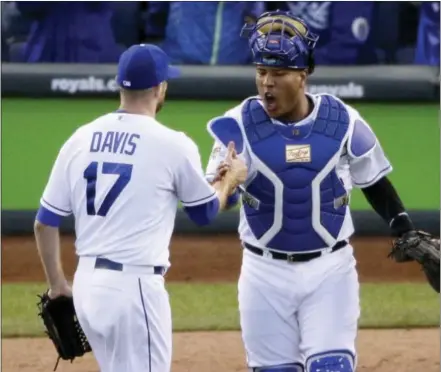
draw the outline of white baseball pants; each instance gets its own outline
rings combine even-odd
[[[102,372],[171,372],[172,335],[171,312],[168,294],[165,288],[163,276],[151,273],[151,268],[144,267],[124,266],[124,271],[116,271],[105,269],[95,269],[95,258],[89,257],[81,257],[73,282],[73,299],[79,321],[88,339],[95,357]]]
[[[238,291],[241,329],[249,367],[272,366],[291,363],[304,363],[307,358],[318,353],[339,350],[347,350],[356,355],[355,346],[358,319],[360,314],[359,297],[359,283],[352,246],[348,246],[305,263],[291,263],[266,257],[262,257],[244,249],[242,267],[238,287]]]

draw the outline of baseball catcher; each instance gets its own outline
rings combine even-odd
[[[250,372],[355,372],[357,368],[356,338],[360,313],[359,282],[353,250],[350,240],[355,230],[350,211],[350,197],[353,189],[360,189],[375,211],[390,227],[395,240],[390,255],[398,262],[415,261],[422,266],[431,286],[439,293],[439,241],[415,228],[396,190],[388,177],[392,166],[374,132],[364,117],[353,107],[332,94],[307,92],[308,78],[315,71],[314,51],[318,38],[303,20],[288,12],[275,11],[262,14],[256,22],[245,24],[241,35],[247,38],[256,69],[255,76],[257,95],[248,97],[222,115],[209,121],[207,129],[214,141],[212,155],[207,166],[206,177],[213,182],[229,172],[226,157],[228,142],[233,141],[239,157],[247,163],[248,171],[246,181],[230,194],[229,207],[241,202],[239,236],[243,249],[242,264],[238,284],[238,296],[241,331]]]
[[[81,357],[86,353],[91,351],[91,348],[77,318],[72,297],[62,296],[54,298],[50,298],[47,292],[39,296],[38,309],[38,315],[42,318],[46,333],[53,343],[58,354],[58,358],[54,370],[56,370],[60,359],[73,361],[77,357]]]

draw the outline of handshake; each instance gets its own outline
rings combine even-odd
[[[248,172],[247,167],[244,161],[238,158],[234,142],[229,142],[227,149],[226,157],[217,168],[217,172],[212,182],[214,184],[219,182],[224,184],[229,190],[229,194],[233,194],[239,185],[245,182]]]

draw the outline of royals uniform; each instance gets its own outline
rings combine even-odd
[[[75,215],[76,249],[79,261],[73,284],[73,293],[76,312],[102,371],[129,372],[138,371],[169,372],[171,361],[171,318],[168,294],[165,289],[163,275],[169,266],[169,246],[179,199],[190,213],[213,203],[217,199],[214,189],[205,180],[197,147],[185,134],[174,131],[147,116],[116,112],[105,115],[78,129],[61,148],[42,198],[38,220],[57,227],[59,216]],[[195,222],[201,222],[200,212],[194,218]]]
[[[238,123],[244,138],[244,150],[241,155],[249,167],[248,178],[243,187],[239,231],[240,239],[244,247],[243,260],[239,282],[239,304],[241,325],[249,367],[290,365],[299,370],[316,371],[320,353],[325,352],[327,357],[341,359],[342,371],[356,370],[355,341],[360,310],[359,303],[359,285],[352,248],[348,242],[354,230],[348,203],[351,189],[368,187],[390,172],[392,168],[371,128],[356,110],[332,95],[307,95],[314,104],[314,110],[304,119],[294,124],[284,124],[268,117],[258,97],[251,97],[224,114],[228,117],[233,117]],[[211,179],[226,153],[225,144],[216,142],[206,172],[206,178]],[[274,259],[281,255],[293,255],[284,259]]]
[[[37,218],[42,224],[59,227],[61,217],[73,214],[75,218],[76,250],[79,260],[73,283],[73,299],[79,321],[88,339],[102,372],[169,372],[171,367],[172,331],[169,298],[165,288],[163,275],[169,267],[169,245],[179,200],[190,218],[199,225],[209,224],[219,211],[219,201],[213,187],[205,180],[198,148],[192,140],[184,134],[167,128],[151,117],[119,110],[100,117],[77,130],[61,148],[43,195]],[[163,81],[179,76],[179,71],[168,64],[168,56],[157,46],[142,44],[132,46],[122,54],[118,67],[117,83],[125,90],[144,91],[158,87]]]

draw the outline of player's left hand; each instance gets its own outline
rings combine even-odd
[[[48,292],[38,296],[39,300],[37,304],[38,310],[38,315],[41,319],[47,335],[52,341],[55,347],[59,357],[54,370],[56,370],[59,359],[68,360],[72,361],[77,357],[81,357],[86,353],[91,351],[90,345],[79,323],[76,313],[72,296],[59,295],[51,299]],[[52,296],[55,296],[55,292],[53,292]],[[66,293],[69,291],[65,288]]]
[[[48,297],[51,299],[55,299],[55,298],[63,296],[68,297],[72,297],[72,289],[67,282],[64,282],[56,286],[50,288],[48,292]]]
[[[421,265],[429,283],[436,292],[440,293],[440,240],[425,232],[412,230],[404,234],[399,238],[394,241],[392,250],[388,256],[393,258],[398,262],[416,261]]]

